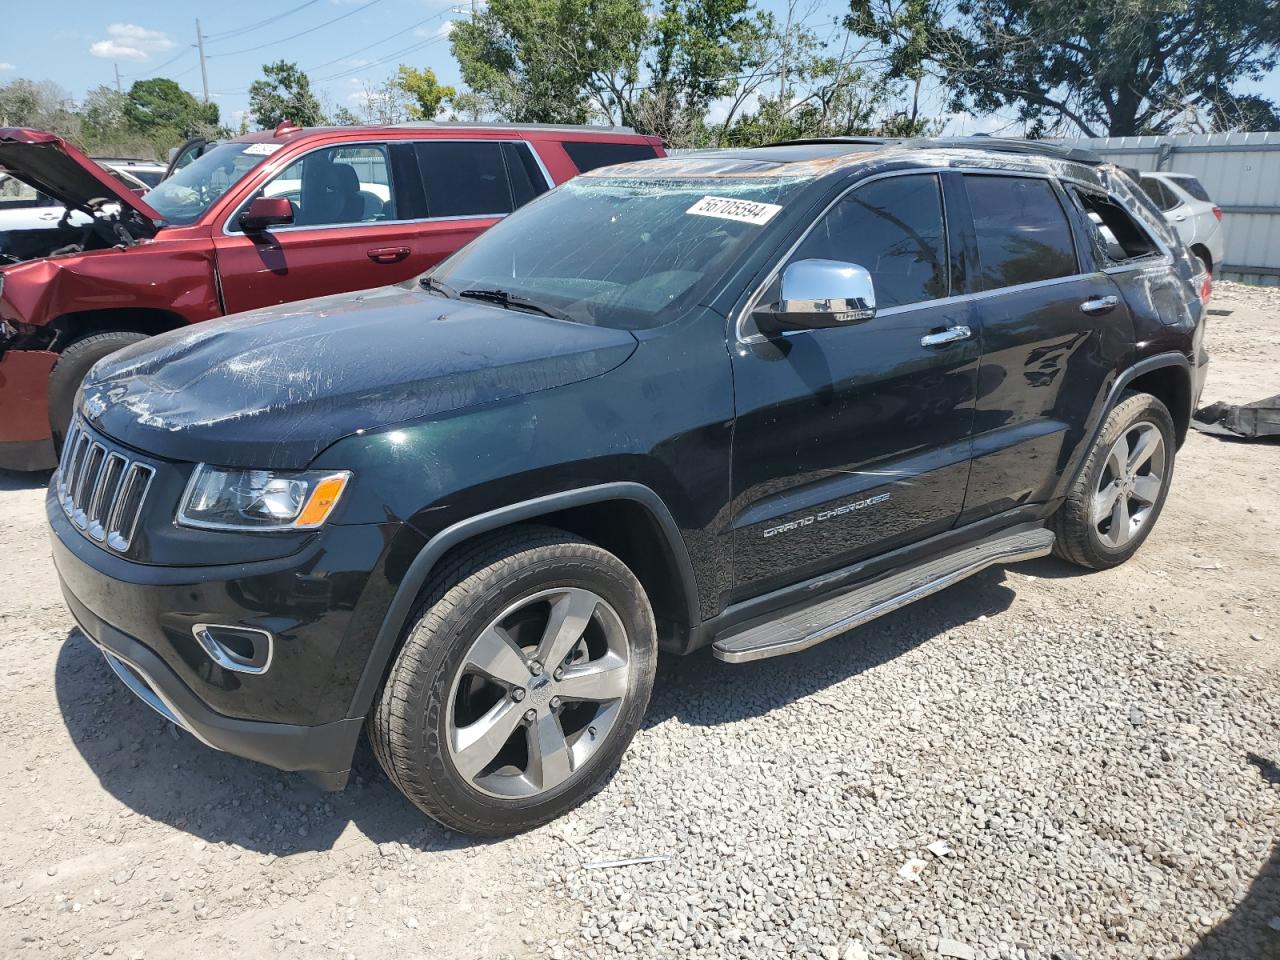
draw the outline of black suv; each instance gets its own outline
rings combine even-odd
[[[586,174],[523,207],[416,282],[256,311],[159,336],[102,360],[88,377],[47,503],[57,566],[71,611],[125,685],[203,743],[342,787],[362,727],[389,777],[426,813],[458,831],[500,835],[544,823],[581,801],[608,776],[642,721],[658,656],[711,646],[715,657],[734,663],[799,651],[992,565],[1050,553],[1093,569],[1123,563],[1148,535],[1161,509],[1204,371],[1201,272],[1130,175],[1087,154],[1014,142],[824,140],[628,164]]]

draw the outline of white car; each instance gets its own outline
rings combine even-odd
[[[47,247],[53,231],[58,231],[67,245],[77,242],[95,219],[81,210],[69,210],[49,195],[7,173],[0,173],[0,266],[20,262],[42,254]],[[106,171],[127,189],[140,195],[147,191],[147,185],[129,173],[100,162]]]
[[[1213,203],[1207,192],[1196,177],[1188,174],[1165,172],[1143,172],[1140,178],[1141,185],[1185,243],[1204,264],[1211,274],[1220,268],[1224,255],[1224,240],[1221,209]]]

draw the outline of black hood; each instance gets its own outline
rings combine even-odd
[[[411,283],[355,294],[343,294],[255,311],[172,332],[129,347],[100,361],[84,381],[81,409],[95,427],[126,444],[161,457],[234,466],[302,468],[332,442],[363,429],[373,429],[563,385],[602,374],[623,362],[636,348],[636,339],[629,333],[432,295]]]

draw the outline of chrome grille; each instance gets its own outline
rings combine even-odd
[[[88,536],[118,552],[125,552],[132,541],[148,489],[155,472],[153,466],[134,460],[95,438],[77,417],[65,439],[56,481],[59,501],[70,521]]]

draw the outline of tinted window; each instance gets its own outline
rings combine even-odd
[[[653,146],[646,143],[615,142],[565,141],[561,144],[580,173],[605,166],[655,158],[657,154]]]
[[[519,207],[547,189],[545,180],[532,155],[531,148],[524,144],[504,143],[503,150],[511,185],[514,206]]]
[[[1178,187],[1185,191],[1197,200],[1204,202],[1212,202],[1208,193],[1199,181],[1194,176],[1180,176],[1174,178]]]
[[[509,213],[513,208],[501,143],[492,141],[433,141],[417,143],[416,149],[425,189],[429,217],[483,216]]]
[[[1152,177],[1141,177],[1140,184],[1144,191],[1157,206],[1160,210],[1165,211],[1172,209],[1181,203],[1181,199],[1160,180]]]
[[[1000,176],[966,176],[965,181],[973,215],[980,265],[977,289],[986,290],[1074,275],[1077,271],[1077,262],[1069,222],[1048,180]]]
[[[948,295],[947,252],[939,178],[931,175],[912,175],[886,178],[857,188],[820,220],[793,255],[792,260],[816,258],[855,263],[866,268],[872,274],[878,308],[914,303]]]

